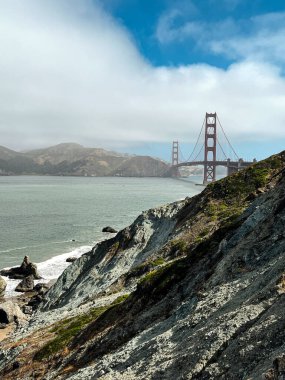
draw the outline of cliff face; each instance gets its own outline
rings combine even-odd
[[[29,325],[19,329],[11,342],[4,342],[0,364],[2,379],[44,378],[49,379],[267,379],[282,379],[285,371],[285,315],[284,311],[285,301],[285,151],[234,175],[208,186],[202,193],[192,198],[143,213],[131,226],[119,232],[113,239],[100,243],[66,270],[47,294],[45,301],[31,319]]]

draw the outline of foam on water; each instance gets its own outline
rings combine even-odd
[[[70,257],[79,257],[90,250],[93,246],[89,246],[81,246],[70,252],[65,253],[54,257],[43,262],[37,263],[38,271],[42,279],[35,281],[35,284],[40,282],[45,283],[49,282],[51,280],[57,279],[62,273],[71,263],[66,262],[66,259]],[[14,280],[3,276],[3,277],[7,283],[5,294],[5,298],[18,296],[22,293],[15,292],[16,285],[17,286],[21,280]]]

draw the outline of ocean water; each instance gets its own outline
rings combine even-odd
[[[79,256],[86,252],[99,241],[108,236],[101,232],[103,227],[109,225],[119,230],[133,222],[141,211],[190,196],[194,195],[200,192],[202,188],[189,180],[162,178],[126,178],[66,177],[14,176],[16,177],[0,177],[0,268],[4,268],[19,265],[25,255],[29,255],[32,261],[38,263],[39,270],[44,279],[48,280],[58,277],[68,264],[64,261],[70,256]],[[10,281],[8,292],[13,289],[17,282]]]

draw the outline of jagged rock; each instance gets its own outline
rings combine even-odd
[[[25,314],[31,315],[33,313],[33,309],[32,306],[28,306],[26,304],[23,308],[24,315]]]
[[[26,277],[19,283],[15,289],[15,291],[19,292],[23,292],[32,291],[34,287],[34,278],[31,274],[30,276]]]
[[[102,229],[102,232],[113,233],[117,233],[117,231],[113,228],[109,226],[105,227]]]
[[[0,323],[8,324],[12,322],[16,321],[20,322],[26,320],[26,317],[17,304],[11,301],[7,301],[5,302],[0,304]]]
[[[44,298],[42,294],[38,294],[34,296],[33,296],[28,303],[28,306],[31,306],[33,310],[36,310],[39,305],[39,304],[43,302]]]
[[[70,262],[71,263],[77,260],[77,257],[70,257],[66,259],[66,262]]]
[[[15,361],[14,363],[13,361],[12,368],[13,370],[18,369],[20,366],[20,362],[19,361]]]
[[[0,276],[0,296],[3,294],[6,288],[7,284],[5,280]]]
[[[20,268],[20,271],[26,276],[32,275],[35,279],[40,279],[41,277],[38,273],[36,264],[35,264],[31,262],[30,261],[28,256],[25,256]]]
[[[4,329],[8,326],[7,325],[6,323],[0,323],[0,329]]]
[[[270,368],[267,372],[262,374],[262,380],[285,380],[285,354],[283,354],[283,355],[276,358],[275,359],[273,362],[273,368]]]
[[[22,279],[32,274],[35,279],[40,279],[41,277],[38,273],[36,264],[35,264],[30,261],[28,256],[25,256],[22,263],[20,267],[16,267],[5,270],[1,270],[0,273],[1,274],[5,276],[7,276],[12,279]]]
[[[276,358],[273,363],[274,367],[274,370],[278,380],[280,379],[281,380],[285,379],[285,354],[284,354],[281,356]]]
[[[51,284],[43,283],[39,283],[35,285],[33,289],[35,291],[39,294],[44,294],[48,291],[51,286]]]
[[[147,211],[140,215],[133,224],[110,239],[101,242],[66,269],[49,291],[23,334],[13,342],[21,352],[15,354],[9,345],[6,349],[7,353],[0,362],[4,368],[14,361],[25,359],[33,354],[38,355],[39,347],[32,347],[39,336],[51,331],[51,325],[79,327],[67,350],[60,348],[47,360],[42,362],[44,375],[56,379],[65,374],[72,380],[100,378],[124,380],[165,379],[259,379],[284,380],[284,359],[280,354],[284,352],[285,330],[285,298],[283,293],[285,248],[284,230],[285,216],[285,171],[280,175],[280,168],[285,166],[285,153],[247,169],[208,186],[201,194],[189,199]],[[272,183],[273,187],[261,187],[269,190],[249,200],[248,195],[267,182]],[[31,378],[33,369],[30,363],[21,364],[21,374]],[[81,322],[90,317],[90,309],[97,317],[81,328]],[[118,303],[114,302],[118,297],[128,295]],[[272,366],[273,358],[277,358],[268,374],[262,375]],[[57,341],[64,337],[59,328]],[[114,283],[120,293],[114,294]],[[132,282],[125,281],[131,273]]]

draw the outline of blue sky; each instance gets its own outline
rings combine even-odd
[[[206,112],[217,112],[221,122],[239,155],[249,159],[255,157],[260,159],[285,148],[285,2],[281,0],[96,0],[0,0],[0,83],[0,122],[1,144],[17,150],[37,148],[64,142],[77,142],[87,146],[99,147],[131,153],[151,155],[169,159],[172,140],[178,139],[186,158],[194,145]]]
[[[198,63],[205,63],[222,68],[225,68],[242,57],[238,54],[228,54],[224,51],[219,53],[210,48],[205,38],[208,38],[207,28],[211,38],[219,40],[222,34],[228,38],[232,37],[253,38],[259,33],[269,28],[275,33],[283,29],[285,6],[284,0],[159,0],[100,0],[101,6],[109,12],[125,27],[130,31],[141,54],[145,57],[155,66],[169,66],[186,65]],[[187,31],[190,25],[198,27],[197,33],[192,29]],[[257,20],[263,18],[265,23]]]
[[[262,62],[268,62],[276,66],[284,74],[285,63],[284,48],[279,52],[275,44],[279,41],[285,43],[284,29],[285,21],[285,1],[279,0],[182,0],[100,0],[101,6],[129,31],[140,53],[155,67],[166,66],[171,67],[198,64],[206,64],[226,70],[232,64],[255,57]],[[255,144],[251,141],[236,141],[235,145],[238,151],[249,160],[254,156],[261,158],[284,149],[285,140],[267,139],[266,141],[262,140]],[[155,154],[160,155],[167,159],[166,148],[159,143],[154,149],[147,145],[135,148],[137,152],[143,154]],[[251,50],[242,51],[242,46],[236,47],[230,42],[235,39],[242,45],[248,40],[252,42]],[[181,141],[181,147],[186,155],[194,145]],[[261,40],[269,35],[272,39],[272,44],[254,40],[259,38]],[[214,43],[222,45],[214,47]]]

